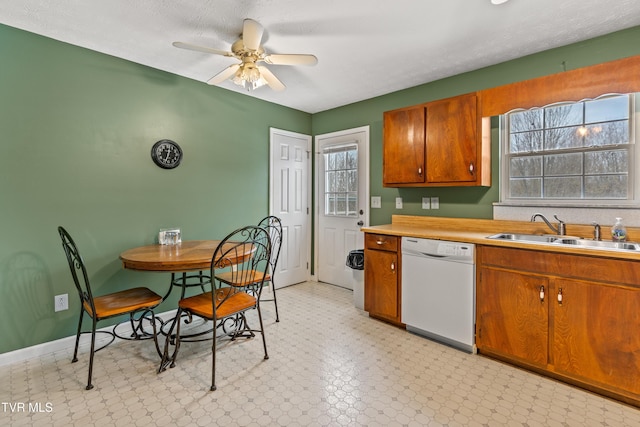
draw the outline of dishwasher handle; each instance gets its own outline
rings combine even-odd
[[[439,259],[446,258],[449,256],[447,255],[435,254],[426,252],[414,251],[403,251],[403,255],[407,255],[419,257],[434,258]]]
[[[423,252],[412,250],[414,251],[408,250],[410,251],[403,251],[402,255],[407,257],[411,257],[416,259],[431,260],[434,262],[453,262],[467,264],[473,264],[474,260],[473,256],[463,255],[436,254],[429,252]]]

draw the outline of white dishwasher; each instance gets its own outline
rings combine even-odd
[[[407,330],[471,353],[476,353],[475,340],[475,271],[474,254],[475,246],[471,244],[446,241],[403,237],[401,245],[402,257],[402,298],[401,321],[406,324]]]

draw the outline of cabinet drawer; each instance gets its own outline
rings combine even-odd
[[[380,234],[375,234],[365,233],[365,246],[367,249],[378,250],[392,251],[396,252],[398,249],[398,236],[391,236]]]

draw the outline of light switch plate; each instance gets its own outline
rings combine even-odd
[[[422,209],[426,209],[426,210],[430,209],[430,198],[428,197],[423,197],[422,200]]]
[[[381,208],[381,197],[379,196],[372,196],[371,199],[371,208]]]
[[[430,200],[431,205],[431,209],[439,209],[439,197],[431,197]]]
[[[403,207],[403,201],[401,197],[397,197],[396,200],[396,209],[402,209]]]

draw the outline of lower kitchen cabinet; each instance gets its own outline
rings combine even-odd
[[[552,332],[553,354],[552,360],[556,372],[605,386],[611,386],[623,392],[627,392],[640,400],[640,290],[636,288],[588,281],[563,279],[557,278],[554,291],[563,301],[554,298],[554,319]]]
[[[540,288],[548,290],[548,280],[544,277],[510,271],[503,271],[484,267],[480,273],[481,279],[477,285],[476,318],[476,345],[486,351],[493,351],[541,368],[546,368],[548,355],[549,317],[548,301],[540,299]]]
[[[365,281],[364,286],[364,309],[373,317],[400,325],[400,304],[401,300],[400,287],[400,238],[395,236],[365,233],[365,245],[364,268]]]
[[[476,342],[479,352],[565,381],[640,407],[640,262],[635,261],[516,249],[481,246],[477,252],[477,272]]]

